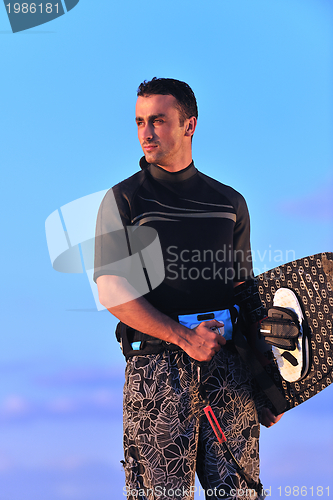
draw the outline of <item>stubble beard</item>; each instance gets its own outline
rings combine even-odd
[[[144,151],[146,161],[149,163],[158,164],[161,160],[163,163],[163,159],[165,155],[159,151],[159,147],[157,147],[156,150],[155,150],[151,152],[146,152]]]

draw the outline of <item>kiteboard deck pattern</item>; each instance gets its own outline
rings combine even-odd
[[[293,261],[275,268],[258,276],[258,286],[261,299],[267,311],[273,304],[273,300],[276,290],[282,287],[292,289],[296,295],[301,305],[311,342],[310,367],[306,377],[296,382],[287,382],[281,377],[275,360],[265,368],[286,399],[288,410],[304,402],[324,389],[333,382],[333,332],[332,328],[333,320],[333,252],[325,252]]]

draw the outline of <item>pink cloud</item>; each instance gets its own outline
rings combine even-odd
[[[83,393],[71,395],[62,395],[42,400],[27,400],[26,398],[16,395],[8,395],[0,404],[0,421],[18,421],[37,418],[53,418],[64,417],[101,416],[106,415],[110,417],[121,412],[122,393],[121,388],[111,389],[103,388],[92,390],[88,390]]]
[[[26,398],[13,394],[7,396],[0,405],[0,415],[11,417],[15,417],[24,416],[30,413],[31,409],[31,405]]]
[[[302,194],[301,192],[296,194],[293,199],[285,200],[279,203],[278,208],[289,216],[306,219],[315,219],[319,221],[333,221],[333,178],[327,180],[327,182],[319,188],[316,189],[311,193]]]

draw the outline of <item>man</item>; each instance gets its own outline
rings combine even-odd
[[[98,286],[100,302],[122,322],[118,331],[127,360],[124,394],[124,440],[126,491],[128,498],[193,498],[195,470],[208,498],[244,498],[247,490],[251,498],[261,497],[252,485],[259,484],[259,462],[258,449],[259,427],[255,399],[260,400],[248,369],[239,358],[231,339],[231,309],[235,303],[234,287],[251,281],[252,273],[248,211],[244,200],[239,193],[197,171],[192,160],[192,139],[196,127],[198,114],[195,96],[187,84],[174,79],[154,79],[139,86],[136,108],[136,119],[139,140],[145,156],[140,161],[142,170],[109,191],[101,204],[97,222],[94,278]],[[127,264],[119,264],[124,249],[133,247],[133,239],[141,237],[148,228],[157,232],[163,257],[165,277],[158,286],[152,288],[147,271],[147,266],[143,266],[149,289],[144,297],[139,294],[133,274],[133,261],[126,259]],[[228,441],[237,464],[219,443],[203,411],[203,397],[207,397]],[[269,427],[279,419],[267,409],[262,409],[262,422]],[[217,328],[225,329],[223,337]]]

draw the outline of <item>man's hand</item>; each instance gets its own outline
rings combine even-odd
[[[187,337],[185,346],[182,346],[186,353],[197,361],[210,361],[213,357],[221,348],[221,346],[226,344],[225,338],[214,329],[224,326],[224,324],[215,320],[209,320],[201,323],[193,329]]]
[[[261,413],[261,417],[260,422],[263,425],[268,428],[272,426],[280,420],[283,415],[283,413],[277,416],[276,416],[267,408],[263,408]]]

